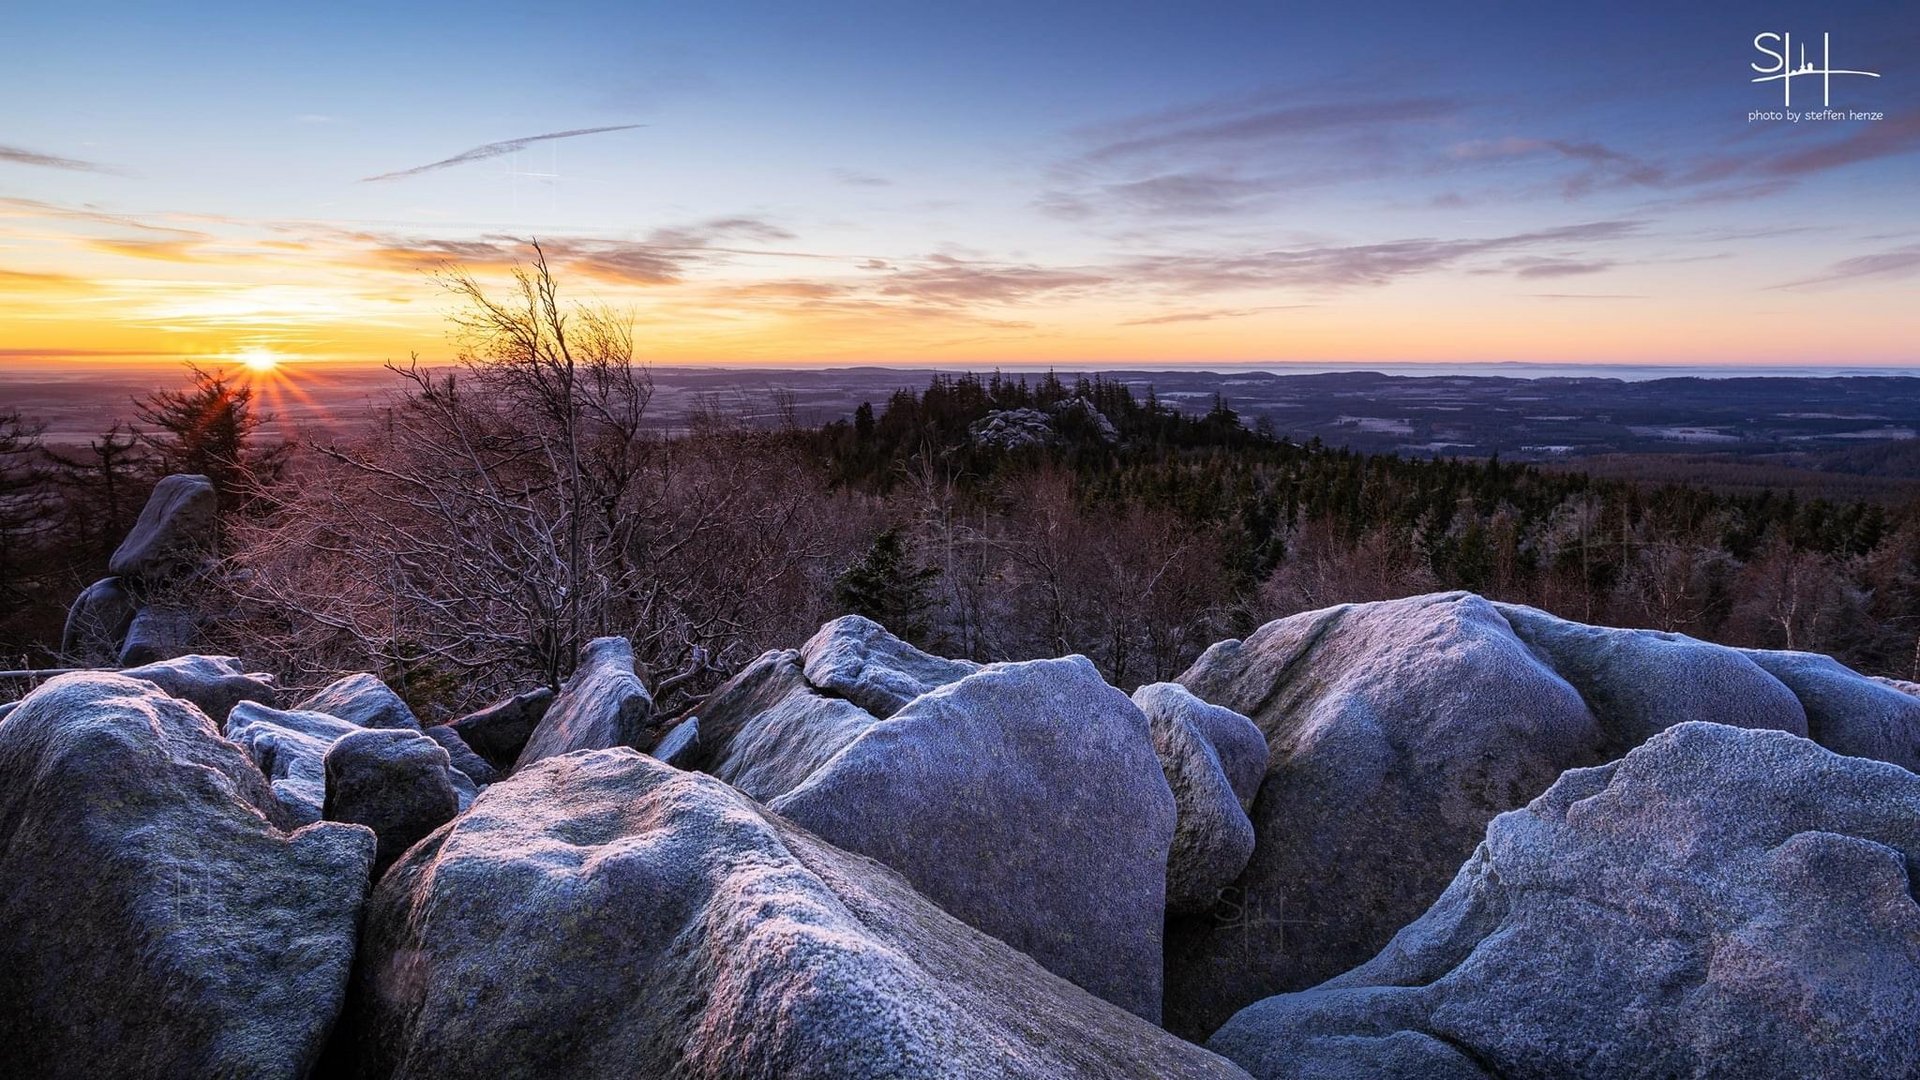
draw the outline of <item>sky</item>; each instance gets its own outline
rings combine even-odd
[[[1621,3],[724,3],[497,4],[12,4],[0,14],[0,365],[444,359],[451,298],[434,275],[456,265],[492,283],[541,242],[567,295],[631,314],[639,356],[654,363],[1064,365],[1464,362],[1920,365],[1920,3]],[[1759,82],[1770,34],[1816,66],[1877,73]]]

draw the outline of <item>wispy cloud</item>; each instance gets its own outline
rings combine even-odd
[[[1150,326],[1240,318],[1282,310],[1289,310],[1312,307],[1308,304],[1289,304],[1244,308],[1222,308],[1176,312],[1155,316],[1122,321],[1119,326]]]
[[[885,187],[893,185],[893,180],[875,174],[844,168],[837,168],[830,171],[833,178],[844,185],[859,187]]]
[[[1609,220],[1481,238],[1416,238],[1360,245],[1317,245],[1251,252],[1153,256],[1134,261],[1128,268],[1131,276],[1186,291],[1249,289],[1284,285],[1329,288],[1384,285],[1398,279],[1451,267],[1478,256],[1622,238],[1638,232],[1644,223],[1632,220]]]
[[[650,286],[674,284],[684,280],[694,266],[734,254],[776,255],[789,253],[722,245],[729,239],[766,242],[793,239],[788,231],[758,218],[739,216],[712,219],[690,225],[659,228],[639,240],[580,237],[540,238],[543,251],[557,266],[604,282]],[[347,234],[348,239],[366,247],[365,258],[389,267],[433,270],[453,264],[473,270],[500,270],[526,261],[528,239],[499,233],[463,240],[406,237],[364,232]],[[795,252],[794,257],[814,258],[813,253]]]
[[[1878,253],[1845,259],[1834,264],[1825,272],[1816,276],[1782,284],[1775,288],[1797,288],[1833,284],[1867,278],[1902,278],[1920,274],[1920,243]]]
[[[0,145],[0,162],[73,171],[89,172],[113,175],[125,175],[123,170],[116,167],[94,162],[39,152],[15,146]]]
[[[1090,162],[1105,162],[1172,152],[1181,154],[1272,143],[1307,134],[1330,132],[1350,133],[1358,128],[1440,120],[1457,112],[1459,103],[1443,98],[1423,97],[1321,102],[1276,106],[1263,97],[1224,102],[1137,118],[1119,125],[1123,133],[1089,150],[1082,158]]]
[[[1459,102],[1441,97],[1387,96],[1355,86],[1330,89],[1289,87],[1203,102],[1128,118],[1068,135],[1071,150],[1050,166],[1048,185],[1034,202],[1039,211],[1064,220],[1090,220],[1107,212],[1165,218],[1229,216],[1263,208],[1287,192],[1378,175],[1387,163],[1404,164],[1427,131],[1456,120],[1463,108]]]
[[[948,255],[932,255],[918,265],[893,271],[877,291],[884,296],[909,298],[938,305],[961,305],[985,302],[1014,303],[1040,295],[1103,285],[1112,280],[1106,275],[1081,269],[962,260]]]
[[[484,144],[448,158],[422,165],[363,178],[362,182],[376,182],[400,179],[512,153],[537,143],[633,129],[645,126],[638,124],[625,124],[566,130]]]

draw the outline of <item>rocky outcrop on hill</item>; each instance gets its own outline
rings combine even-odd
[[[286,833],[264,779],[195,706],[168,697],[151,683],[108,674],[76,674],[49,680],[0,723],[0,1003],[0,1075],[27,1077],[304,1077],[316,1062],[341,1007],[374,852],[374,835],[360,827],[326,823]]]
[[[1239,1070],[1046,972],[1029,958],[942,912],[892,871],[794,828],[714,779],[688,774],[627,749],[614,749],[546,758],[493,788],[451,826],[415,848],[383,878],[371,903],[345,1038],[358,1076],[421,1079],[483,1075],[599,1077],[658,1076],[771,1077],[846,1080],[939,1077],[1238,1077]]]
[[[1568,772],[1523,810],[1501,815],[1435,905],[1368,963],[1308,991],[1271,998],[1239,1012],[1208,1044],[1264,1079],[1333,1077],[1791,1077],[1910,1076],[1920,1071],[1920,1040],[1911,1021],[1920,1003],[1920,920],[1909,873],[1920,860],[1920,777],[1894,765],[1840,756],[1786,733],[1690,722],[1666,731],[1613,764]]]
[[[549,757],[579,750],[645,746],[653,716],[653,700],[635,671],[632,646],[625,638],[605,637],[593,640],[583,648],[579,664],[533,730],[513,767],[517,770]]]
[[[969,435],[973,444],[978,447],[1006,452],[1050,445],[1058,439],[1050,416],[1037,409],[1019,408],[993,411],[970,426]]]

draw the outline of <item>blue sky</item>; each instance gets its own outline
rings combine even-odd
[[[448,257],[489,274],[541,237],[579,293],[630,308],[660,361],[1053,361],[1516,360],[1911,363],[1920,325],[1906,297],[1920,278],[1920,4],[1647,4],[1104,4],[568,5],[551,11],[471,3],[390,7],[17,5],[0,15],[0,91],[12,105],[0,122],[0,321],[14,359],[276,350],[289,358],[364,359],[439,349],[443,302],[424,272]],[[1834,81],[1834,106],[1882,113],[1879,121],[1749,121],[1750,111],[1780,107],[1779,84],[1751,84],[1756,33],[1833,40],[1833,65],[1882,73]],[[372,182],[510,139],[637,124]],[[1819,103],[1815,80],[1801,80],[1795,102]]]

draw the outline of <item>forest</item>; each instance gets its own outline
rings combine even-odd
[[[830,616],[857,611],[938,654],[987,661],[1083,653],[1122,688],[1177,675],[1208,645],[1296,611],[1445,589],[1466,589],[1587,622],[1656,628],[1729,644],[1826,652],[1865,672],[1908,679],[1920,674],[1920,507],[1610,479],[1493,460],[1403,458],[1290,441],[1240,418],[1224,395],[1202,413],[1105,380],[946,374],[822,426],[747,423],[719,404],[671,427],[648,413],[648,374],[618,313],[569,304],[538,260],[502,295],[452,273],[454,362],[393,364],[391,396],[375,422],[330,442],[275,442],[246,375],[190,368],[182,385],[129,403],[129,419],[79,448],[46,446],[32,416],[0,414],[0,643],[7,668],[109,665],[62,642],[67,602],[98,577],[160,475],[205,473],[220,493],[220,559],[190,585],[197,648],[242,656],[300,687],[354,669],[380,673],[425,716],[447,716],[502,691],[559,682],[592,636],[624,634],[670,709],[686,707],[765,649],[793,646]]]

